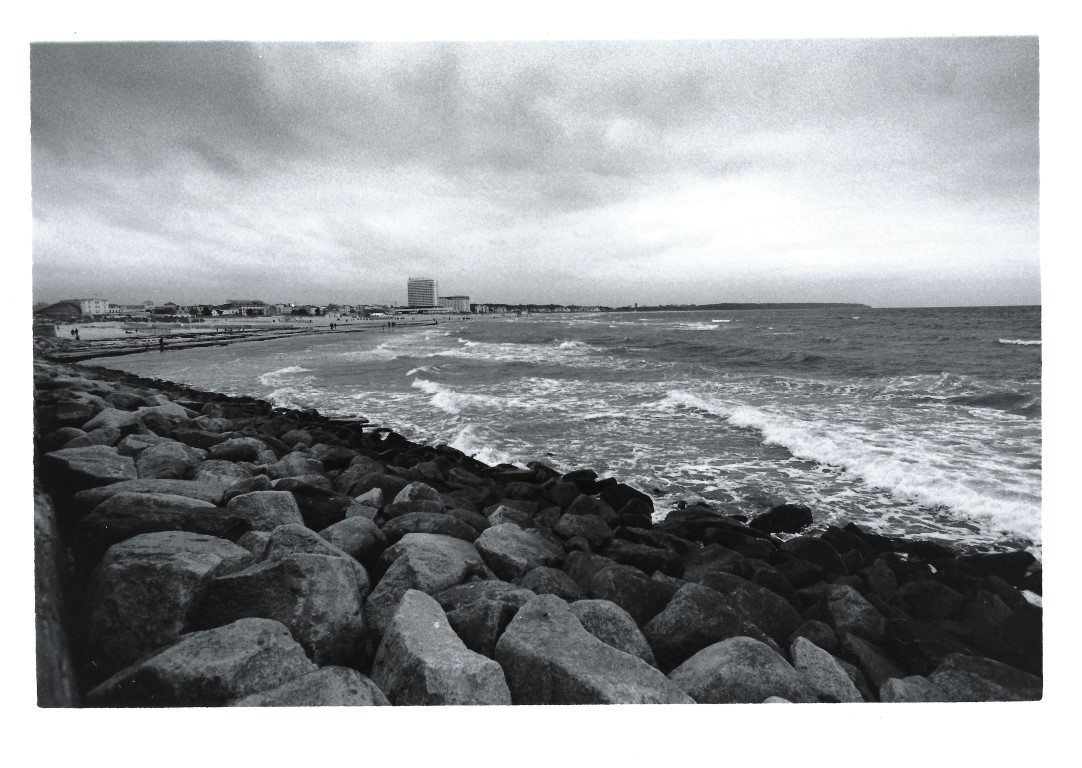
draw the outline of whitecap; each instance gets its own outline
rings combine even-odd
[[[1039,340],[1009,339],[999,338],[998,343],[1006,345],[1018,345],[1022,346],[1041,345],[1043,341]]]
[[[312,370],[298,366],[289,366],[283,368],[268,372],[258,376],[258,381],[264,386],[273,386],[279,383],[282,378],[290,374],[306,372]]]

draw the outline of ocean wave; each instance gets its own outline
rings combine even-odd
[[[956,468],[948,461],[936,460],[930,451],[922,451],[919,442],[908,440],[904,443],[887,434],[862,433],[860,427],[793,416],[739,403],[701,396],[683,390],[672,390],[658,405],[664,407],[682,406],[703,411],[723,419],[732,426],[754,430],[761,434],[764,443],[784,447],[795,457],[841,468],[874,487],[887,490],[897,497],[932,507],[945,507],[960,515],[1014,535],[1021,533],[1040,546],[1040,490],[1029,493],[1012,491],[1009,483],[994,477],[989,478],[987,487],[974,474],[988,474],[992,470],[981,467],[969,472]]]
[[[1006,345],[1018,345],[1022,346],[1041,345],[1043,341],[1039,340],[1009,339],[999,338],[998,343]]]
[[[289,366],[268,372],[258,376],[258,381],[264,386],[273,386],[278,383],[284,377],[290,374],[309,372],[312,370],[298,366]]]
[[[488,409],[503,409],[510,405],[515,404],[515,401],[495,396],[458,392],[444,385],[424,379],[415,379],[410,385],[432,396],[429,402],[435,407],[451,415],[459,415],[472,406],[482,406]]]
[[[465,454],[489,465],[508,464],[515,465],[525,468],[523,464],[515,461],[514,457],[487,444],[478,437],[474,425],[468,425],[457,433],[449,443],[450,447],[460,450]]]

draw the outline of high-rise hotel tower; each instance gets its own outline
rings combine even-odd
[[[412,277],[407,280],[407,306],[412,307],[432,307],[437,305],[438,292],[437,287],[437,281],[428,278]]]

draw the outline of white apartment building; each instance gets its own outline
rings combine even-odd
[[[447,308],[453,311],[466,313],[470,312],[470,305],[469,296],[460,295],[454,296],[439,297],[439,305]]]
[[[429,307],[436,306],[438,294],[437,281],[429,278],[412,277],[407,280],[407,307]]]

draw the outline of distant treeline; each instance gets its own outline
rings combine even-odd
[[[716,303],[712,304],[684,305],[632,306],[617,307],[613,311],[624,312],[697,311],[719,311],[789,309],[825,309],[852,308],[871,309],[870,305],[854,303]]]

